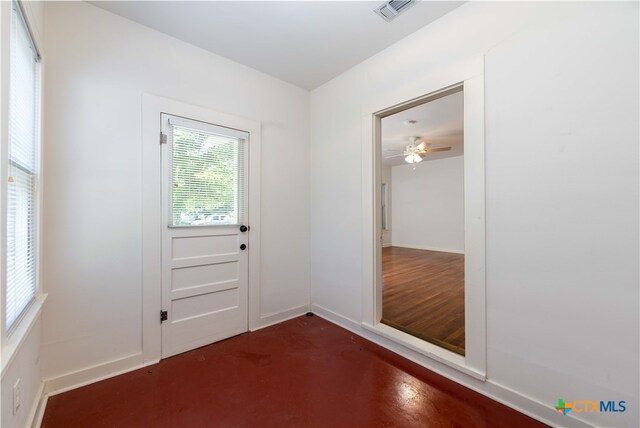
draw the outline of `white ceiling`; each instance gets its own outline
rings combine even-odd
[[[425,161],[463,155],[463,124],[464,120],[463,99],[463,92],[458,92],[384,118],[381,124],[381,136],[383,165],[393,166],[405,164],[403,155],[387,159],[387,157],[401,153],[410,142],[408,137],[417,136],[434,147],[452,147],[451,151],[430,153],[422,156]],[[415,124],[407,125],[403,123],[408,120],[416,120]]]
[[[389,24],[372,11],[383,1],[125,1],[91,1],[92,4],[230,59],[307,89],[315,88],[459,6],[464,2],[449,1],[420,1]]]

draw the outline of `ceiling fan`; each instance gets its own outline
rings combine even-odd
[[[392,158],[394,157],[405,156],[405,162],[412,164],[418,163],[422,161],[422,155],[427,153],[447,151],[451,150],[451,147],[445,147],[431,148],[429,147],[430,143],[426,143],[425,141],[421,141],[420,137],[414,136],[409,137],[410,143],[401,154],[393,155],[386,157],[386,159]]]

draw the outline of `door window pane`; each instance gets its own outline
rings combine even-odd
[[[171,128],[171,220],[173,226],[192,226],[238,224],[242,222],[243,211],[244,151],[245,139],[204,130],[202,126],[196,128],[174,125]]]

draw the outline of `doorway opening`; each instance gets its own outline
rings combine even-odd
[[[464,90],[461,84],[436,95],[414,101],[380,115],[379,132],[380,204],[380,264],[382,284],[382,310],[381,323],[460,355],[465,356],[465,199],[464,176]]]

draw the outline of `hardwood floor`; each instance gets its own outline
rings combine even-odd
[[[462,355],[465,351],[464,308],[464,255],[397,247],[385,247],[382,254],[383,264],[383,323]]]
[[[42,428],[130,427],[179,428],[219,427],[284,428],[358,428],[397,427],[532,428],[545,426],[531,418],[424,368],[317,316],[303,316],[269,327],[232,338],[163,360],[156,364],[83,387],[48,397]]]

